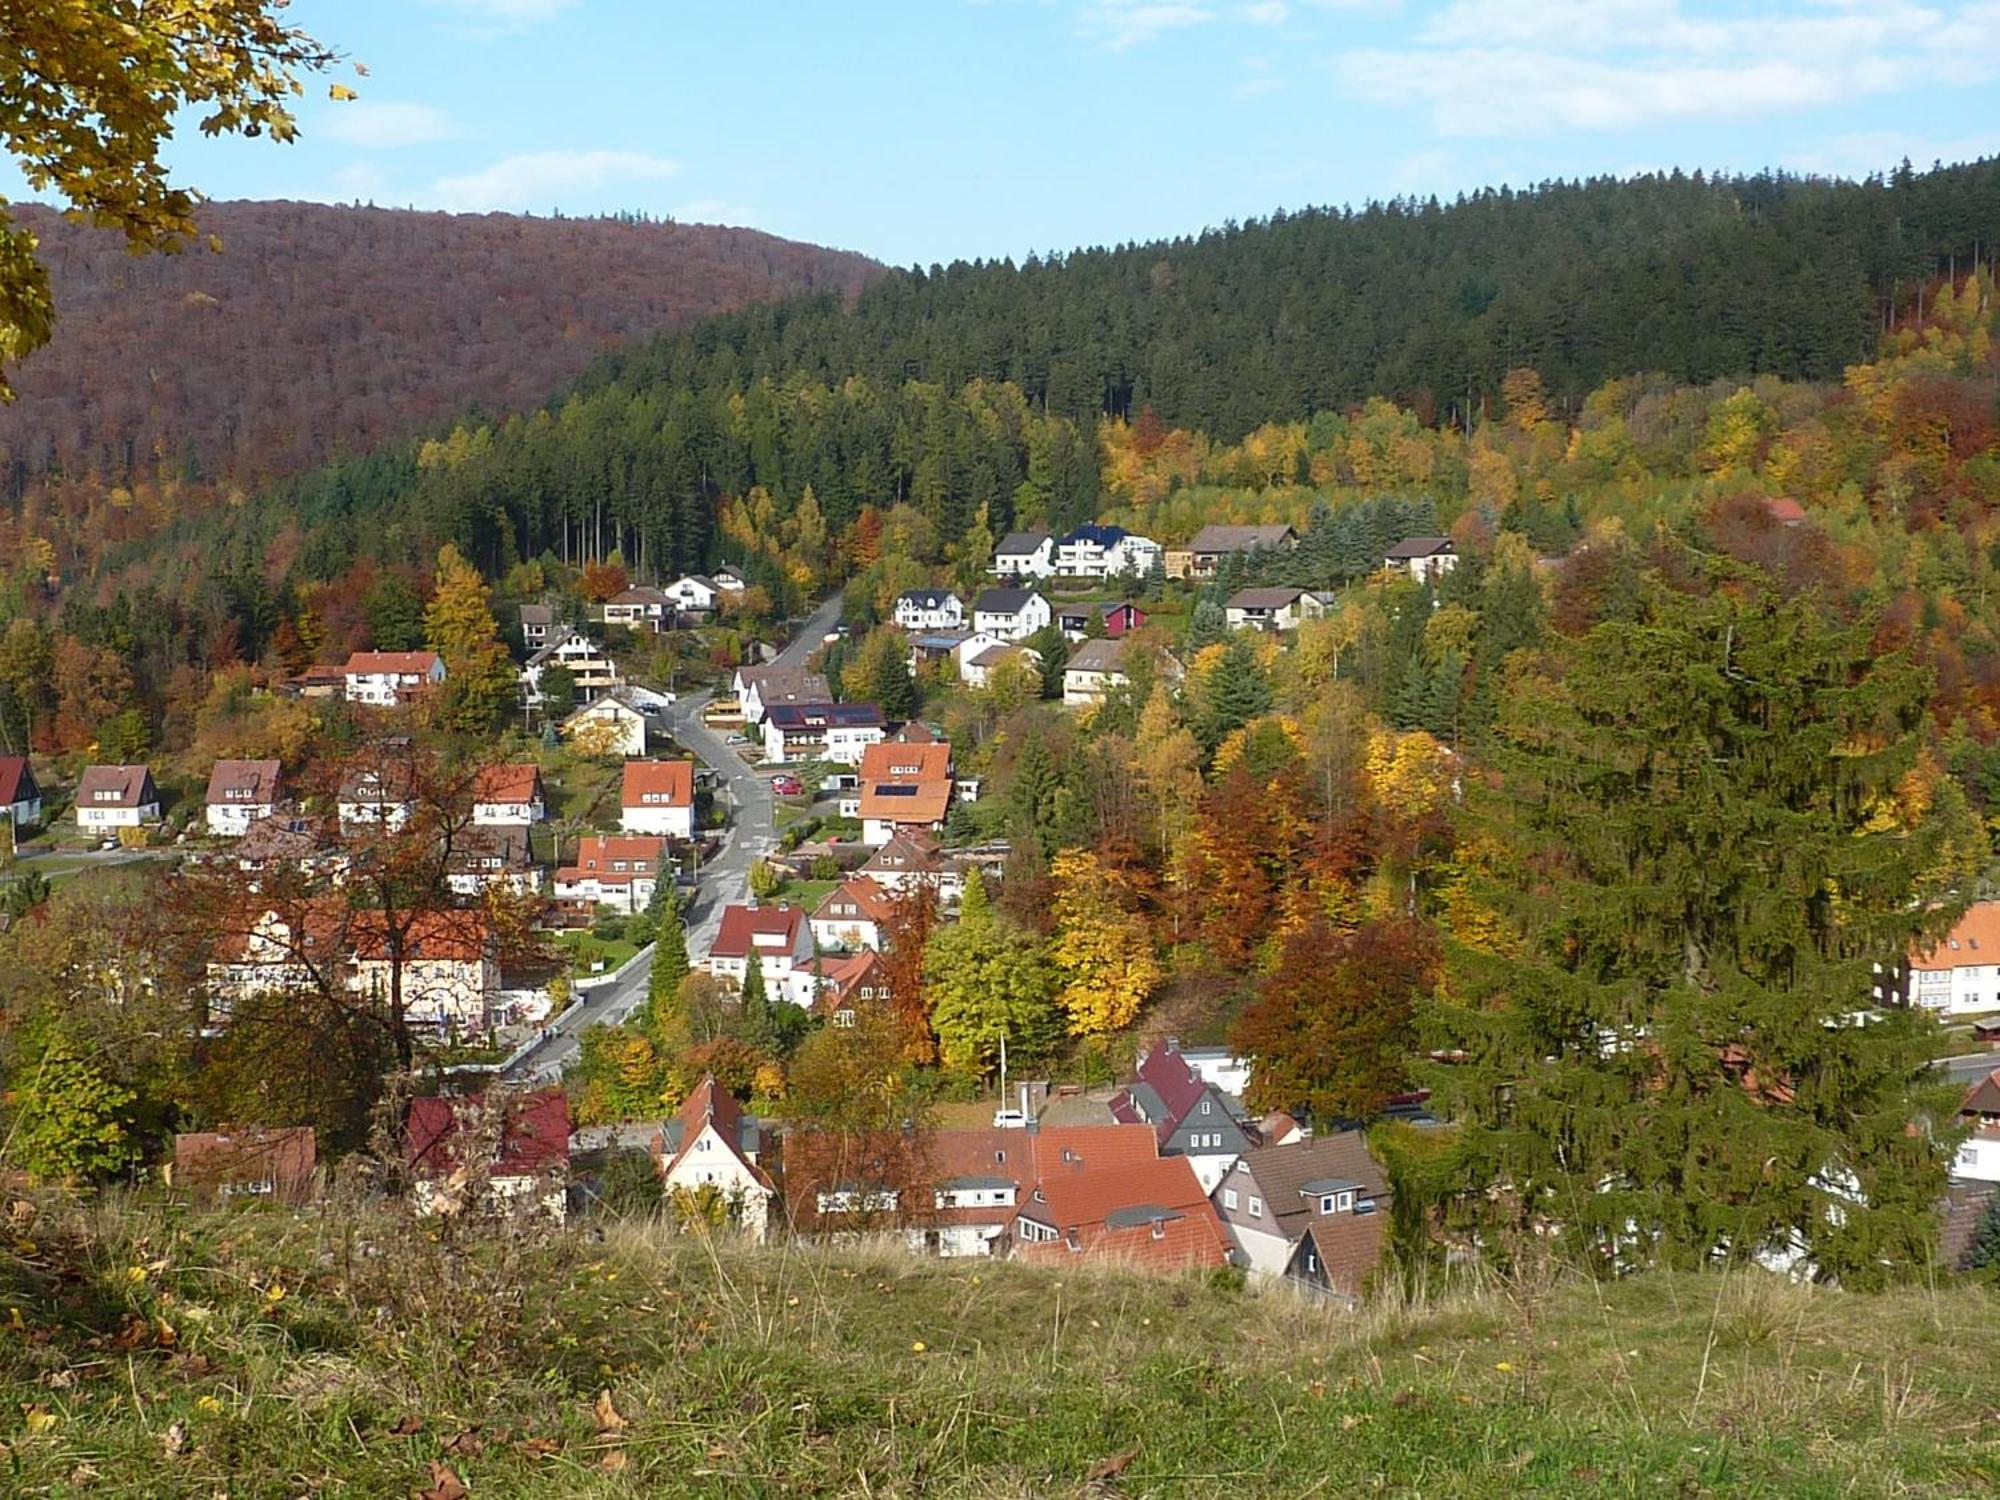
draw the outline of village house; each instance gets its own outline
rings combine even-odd
[[[705,616],[714,612],[718,606],[722,591],[715,580],[703,575],[684,575],[664,590],[676,609],[685,613]]]
[[[346,685],[345,665],[334,663],[318,663],[309,666],[283,681],[278,688],[280,694],[289,698],[308,700],[324,700],[344,696]]]
[[[252,822],[275,815],[280,801],[280,762],[275,759],[259,760],[220,760],[213,766],[205,800],[205,817],[208,832],[213,836],[239,838],[247,833]]]
[[[399,947],[381,913],[367,909],[352,914],[346,926],[352,957],[353,991],[382,1000],[395,993],[395,969],[400,962],[400,987],[405,1014],[412,1028],[443,1038],[477,1037],[488,1032],[500,988],[496,937],[479,910],[434,910],[417,914],[402,933]]]
[[[1436,582],[1453,569],[1457,561],[1455,545],[1449,537],[1440,536],[1411,537],[1397,543],[1388,550],[1383,565],[1389,570],[1407,572],[1411,579],[1419,583]]]
[[[573,863],[556,869],[553,892],[557,900],[581,901],[631,914],[645,911],[660,879],[673,880],[672,867],[668,864],[665,838],[655,835],[589,835],[581,838]]]
[[[858,765],[867,748],[883,740],[888,729],[880,707],[873,703],[853,702],[777,703],[765,706],[763,722],[765,760],[773,764],[817,759],[847,765]]]
[[[1256,1147],[1239,1157],[1210,1195],[1235,1245],[1238,1262],[1254,1277],[1271,1280],[1299,1273],[1309,1286],[1354,1298],[1379,1257],[1391,1194],[1386,1172],[1371,1155],[1362,1131],[1349,1130],[1292,1144]]]
[[[1229,1263],[1229,1239],[1188,1159],[1169,1157],[1065,1174],[1059,1172],[1040,1178],[1012,1226],[1017,1257],[1034,1264],[1063,1265],[1080,1258],[1122,1265],[1154,1275],[1220,1267]]]
[[[1248,1088],[1252,1063],[1224,1046],[1187,1046],[1174,1039],[1174,1046],[1183,1062],[1197,1077],[1239,1100],[1244,1096]]]
[[[618,626],[633,631],[658,633],[671,628],[676,618],[676,608],[673,598],[663,590],[649,585],[629,587],[604,602],[602,616],[606,627]]]
[[[1056,545],[1054,558],[1057,577],[1103,579],[1119,577],[1140,579],[1160,568],[1164,551],[1157,542],[1114,525],[1085,524],[1061,538]]]
[[[992,635],[1005,642],[1019,642],[1048,626],[1053,620],[1051,605],[1038,591],[1020,588],[990,588],[980,593],[974,604],[973,627],[975,631]]]
[[[543,704],[541,685],[543,674],[552,666],[561,666],[571,673],[575,686],[577,703],[588,704],[620,684],[617,665],[599,644],[579,630],[570,629],[554,635],[531,655],[520,673],[524,701],[529,708],[540,709]],[[565,711],[573,705],[563,704]]]
[[[2000,1183],[2000,1068],[1970,1085],[1960,1105],[1958,1124],[1969,1132],[1959,1147],[1950,1170],[1951,1179],[1956,1182]]]
[[[92,765],[84,771],[76,793],[75,814],[79,828],[84,834],[101,835],[125,828],[135,828],[161,822],[161,800],[148,766],[141,764],[127,765]]]
[[[892,980],[887,963],[878,951],[864,949],[853,953],[819,955],[809,965],[818,986],[813,1009],[835,1027],[849,1028],[855,1026],[860,1009],[865,1006],[887,1006],[893,997]]]
[[[863,823],[863,843],[872,847],[887,844],[900,832],[941,830],[950,809],[955,786],[950,745],[940,741],[915,742],[904,740],[869,746],[859,761],[860,797],[857,812]]]
[[[704,972],[742,987],[752,952],[757,955],[768,997],[809,1008],[815,1001],[817,986],[811,970],[812,934],[804,908],[782,903],[774,906],[732,905],[725,908],[717,935],[701,965]]]
[[[10,822],[16,835],[22,830],[41,822],[44,797],[25,756],[0,757],[0,815]]]
[[[394,652],[360,650],[351,654],[342,671],[345,698],[348,702],[383,708],[395,708],[434,689],[446,679],[446,666],[438,652],[419,650]]]
[[[905,591],[895,602],[894,621],[901,628],[909,632],[930,631],[957,631],[963,627],[965,620],[964,604],[955,593],[944,589],[927,588]]]
[[[759,1243],[769,1236],[771,1204],[777,1195],[774,1182],[758,1161],[766,1151],[766,1132],[761,1122],[744,1111],[738,1101],[709,1075],[700,1083],[652,1141],[665,1195],[696,1201],[711,1193],[719,1199],[730,1221]]]
[[[1118,639],[1142,627],[1148,618],[1146,612],[1130,602],[1060,604],[1055,607],[1055,622],[1066,638],[1071,641],[1080,641],[1090,636],[1093,622],[1101,622],[1105,638]]]
[[[1162,1156],[1187,1156],[1208,1191],[1218,1182],[1239,1155],[1257,1144],[1252,1126],[1245,1116],[1240,1101],[1199,1076],[1179,1054],[1178,1043],[1170,1038],[1151,1049],[1139,1063],[1136,1076],[1111,1101],[1112,1116],[1122,1123],[1145,1123],[1156,1131]]]
[[[1202,527],[1184,547],[1166,549],[1165,572],[1169,579],[1203,579],[1213,577],[1226,557],[1293,547],[1298,538],[1290,525],[1211,525]]]
[[[629,834],[652,834],[687,840],[694,837],[694,763],[686,760],[654,761],[627,760],[624,767],[621,794],[620,829]]]
[[[337,814],[343,830],[379,827],[391,832],[402,829],[415,814],[415,805],[408,767],[392,759],[384,765],[351,767],[343,774],[337,794]]]
[[[744,592],[748,586],[747,576],[740,568],[733,564],[725,563],[708,575],[718,589],[727,594],[736,594]]]
[[[1008,663],[1019,660],[1032,668],[1038,682],[1043,659],[1041,653],[1028,646],[1001,642],[987,645],[976,651],[971,651],[969,641],[959,654],[959,675],[964,686],[983,690],[993,685],[999,668]],[[987,639],[983,634],[973,639]]]
[[[1912,949],[1900,973],[1879,976],[1874,998],[1884,1003],[1902,1002],[1913,1008],[1951,1017],[2000,1010],[2000,899],[1974,902],[1949,932],[1932,947]]]
[[[521,1095],[429,1096],[412,1099],[406,1121],[406,1146],[415,1210],[425,1216],[524,1209],[562,1222],[566,1216],[572,1129],[567,1095],[558,1087]]]
[[[450,891],[465,898],[479,898],[490,890],[500,890],[516,895],[529,895],[540,888],[540,872],[532,857],[528,824],[476,824],[457,830],[448,854],[446,878]]]
[[[830,952],[882,949],[884,929],[893,915],[894,903],[890,893],[869,876],[856,875],[843,882],[825,897],[811,915],[811,931],[817,948]]]
[[[1305,620],[1319,617],[1323,611],[1317,597],[1301,589],[1289,587],[1242,588],[1225,602],[1225,621],[1229,629],[1249,628],[1266,631],[1283,632],[1294,630]]]
[[[530,656],[549,643],[557,633],[558,621],[554,607],[545,603],[524,603],[519,608],[519,620],[523,645]]]
[[[998,543],[990,570],[995,576],[1012,579],[1053,577],[1055,573],[1054,542],[1049,533],[1039,530],[1010,532]]]
[[[283,813],[253,821],[231,851],[238,869],[247,874],[260,875],[277,871],[291,871],[312,878],[327,878],[337,887],[342,881],[351,857],[341,842],[337,823],[323,817]]]
[[[945,857],[937,839],[929,833],[914,830],[897,833],[860,867],[859,873],[898,897],[919,885],[927,884],[935,891],[940,904],[947,907],[956,906],[962,897],[967,866],[960,860]]]
[[[735,674],[733,690],[739,700],[746,726],[758,726],[769,708],[782,704],[827,703],[833,700],[825,675],[800,668],[778,666],[740,667]]]
[[[316,1165],[316,1136],[310,1126],[270,1128],[253,1125],[225,1127],[214,1132],[187,1132],[176,1134],[169,1182],[174,1189],[189,1193],[198,1204],[209,1206],[235,1198],[265,1199],[296,1205],[311,1199]]]
[[[492,764],[482,768],[475,779],[472,809],[472,823],[480,826],[531,825],[546,818],[546,796],[540,768],[530,763]]]
[[[911,1248],[942,1258],[995,1257],[1010,1251],[1014,1224],[1030,1206],[1037,1186],[1047,1180],[1116,1171],[1157,1160],[1154,1139],[1145,1128],[1110,1124],[1014,1130],[993,1128],[947,1129],[932,1132],[927,1154],[932,1196],[931,1213],[917,1216],[909,1231]]]
[[[625,696],[624,690],[617,689],[602,694],[597,700],[571,713],[560,726],[563,739],[588,747],[591,753],[605,756],[634,757],[646,754],[648,715]]]
[[[1063,702],[1068,708],[1101,704],[1113,688],[1129,685],[1130,679],[1123,667],[1129,643],[1123,640],[1089,639],[1078,645],[1065,664]]]

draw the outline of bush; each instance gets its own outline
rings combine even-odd
[[[605,914],[597,917],[592,929],[593,935],[602,942],[613,943],[620,941],[627,935],[628,918],[613,914]]]
[[[650,1217],[659,1211],[663,1203],[663,1192],[658,1167],[651,1153],[642,1150],[627,1149],[610,1152],[597,1175],[597,1207],[602,1211],[621,1217]]]

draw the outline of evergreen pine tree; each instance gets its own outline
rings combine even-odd
[[[1222,604],[1211,598],[1200,598],[1194,605],[1191,613],[1186,644],[1190,654],[1223,640],[1227,634],[1226,614]]]
[[[656,884],[654,903],[654,946],[648,980],[648,1007],[656,1023],[670,1013],[691,968],[681,910],[670,879],[664,877]]]
[[[742,1039],[751,1046],[767,1052],[776,1052],[778,1048],[777,1029],[766,987],[760,955],[753,950],[747,958],[740,999]]]
[[[1248,635],[1238,631],[1225,645],[1223,658],[1203,677],[1194,726],[1206,749],[1211,753],[1228,734],[1269,710],[1272,700],[1271,686]]]
[[[1996,1192],[1987,1203],[1976,1228],[1966,1261],[1966,1270],[1985,1270],[2000,1266],[2000,1192]]]

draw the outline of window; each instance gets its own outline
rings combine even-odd
[[[1331,1214],[1350,1211],[1353,1207],[1354,1195],[1350,1190],[1320,1195],[1319,1210],[1321,1214]]]
[[[1229,1210],[1236,1210],[1239,1205],[1238,1194],[1235,1189],[1225,1189],[1223,1193],[1224,1207]]]
[[[1204,1116],[1209,1115],[1212,1111],[1211,1101],[1204,1099],[1201,1105],[1201,1112]]]
[[[1260,1197],[1252,1196],[1248,1200],[1248,1210],[1252,1218],[1261,1218],[1263,1214],[1263,1203]]]
[[[836,1027],[851,1028],[856,1025],[856,1012],[852,1009],[840,1009],[835,1012],[834,1023]]]

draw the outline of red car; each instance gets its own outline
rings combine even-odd
[[[802,794],[803,786],[798,778],[788,775],[781,775],[773,778],[772,783],[773,791],[779,795],[792,796]]]

